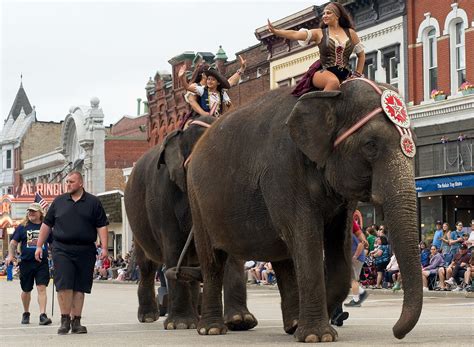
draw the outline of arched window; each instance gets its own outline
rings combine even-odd
[[[469,26],[466,12],[464,10],[459,8],[457,3],[451,4],[452,10],[447,16],[445,22],[445,28],[442,34],[449,35],[450,39],[450,79],[451,95],[457,94],[459,86],[466,80],[466,74],[465,31]]]
[[[435,28],[430,28],[427,32],[424,40],[423,41],[423,58],[424,82],[425,88],[424,99],[426,100],[430,98],[430,94],[432,90],[437,89],[438,85],[438,77],[437,54],[437,45],[436,32]]]
[[[437,46],[437,39],[440,35],[440,30],[438,21],[432,17],[430,13],[425,13],[425,20],[420,25],[418,29],[417,43],[421,43],[423,47],[423,92],[424,100],[430,100],[430,94],[433,89],[437,89],[438,85]]]

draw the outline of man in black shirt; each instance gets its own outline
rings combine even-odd
[[[61,325],[58,330],[58,334],[67,334],[70,329],[72,333],[87,333],[86,327],[81,325],[80,322],[84,300],[84,293],[90,293],[92,286],[94,266],[96,259],[96,248],[95,243],[98,234],[100,239],[102,252],[100,256],[103,260],[108,256],[107,245],[108,231],[107,227],[108,223],[105,212],[99,199],[93,195],[86,192],[83,187],[83,178],[79,172],[74,171],[69,173],[66,179],[68,193],[58,196],[51,205],[41,227],[38,242],[38,250],[40,248],[52,229],[53,241],[53,260],[55,267],[55,282],[61,314]],[[36,260],[41,261],[41,252],[37,250],[35,254]]]

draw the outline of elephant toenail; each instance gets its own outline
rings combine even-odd
[[[208,334],[211,335],[219,335],[221,333],[219,328],[210,328]]]
[[[207,333],[206,328],[202,328],[199,330],[199,334],[202,335],[206,335]]]
[[[187,324],[183,323],[179,323],[176,328],[177,329],[188,329],[188,328]]]
[[[305,342],[308,343],[314,343],[319,342],[319,340],[318,336],[314,335],[315,334],[311,334],[309,335],[305,338]]]
[[[330,334],[324,334],[322,337],[321,342],[331,342],[336,341],[336,338],[334,337]]]
[[[174,330],[175,328],[175,326],[173,322],[171,322],[167,324],[166,329],[167,330]]]
[[[192,322],[189,326],[189,329],[195,329],[196,327],[197,326],[193,323]]]
[[[235,314],[237,315],[232,316],[232,322],[234,323],[238,323],[242,322],[242,318],[241,315]]]
[[[250,314],[245,314],[244,319],[246,321],[253,321],[254,319],[254,317]]]

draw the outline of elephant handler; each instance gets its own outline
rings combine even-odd
[[[74,171],[69,173],[66,179],[67,193],[58,196],[51,205],[41,226],[37,249],[35,255],[36,261],[41,261],[41,247],[52,230],[53,240],[53,248],[52,253],[55,266],[55,282],[61,314],[61,324],[58,330],[59,335],[67,334],[70,329],[73,334],[87,333],[87,328],[81,325],[81,317],[85,293],[91,293],[94,267],[96,259],[96,247],[95,243],[99,234],[102,251],[100,257],[104,260],[108,255],[107,246],[108,230],[107,226],[109,223],[102,205],[98,198],[83,189],[83,178],[80,172]]]
[[[9,252],[6,262],[7,267],[12,262],[19,243],[21,244],[20,280],[21,290],[22,288],[21,298],[24,310],[22,317],[21,324],[30,324],[30,314],[29,309],[31,298],[31,293],[35,281],[38,294],[38,302],[40,310],[39,325],[48,325],[52,323],[51,319],[47,317],[46,312],[47,297],[46,290],[50,280],[47,243],[51,243],[51,238],[48,238],[48,242],[41,245],[44,247],[39,247],[39,252],[43,252],[44,256],[39,264],[35,259],[35,252],[37,248],[37,242],[39,235],[40,226],[44,218],[44,211],[39,203],[31,203],[27,209],[27,214],[25,218],[15,230],[10,243]]]

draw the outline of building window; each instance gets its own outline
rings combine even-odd
[[[288,79],[282,80],[277,82],[278,88],[289,86],[291,85],[291,80],[289,77]]]
[[[396,88],[398,88],[398,66],[399,64],[394,56],[389,59],[389,76],[388,83]]]
[[[453,1],[451,5],[452,9],[445,18],[445,26],[443,32],[444,35],[449,35],[450,40],[450,77],[451,81],[450,86],[452,95],[459,94],[458,89],[461,84],[466,81],[466,64],[465,41],[465,32],[468,27],[469,29],[469,22],[467,14],[465,10],[457,6],[459,6],[457,1]]]
[[[5,161],[4,169],[11,169],[12,167],[12,151],[10,150],[6,150]]]
[[[374,51],[366,53],[365,58],[365,63],[363,72],[366,77],[367,78],[371,80],[375,80],[375,75],[377,68],[377,56],[378,52],[377,51]],[[353,71],[358,67],[356,65]]]
[[[437,77],[438,72],[437,65],[437,43],[436,32],[435,28],[430,28],[426,33],[423,43],[423,60],[424,82],[424,99],[427,100],[430,98],[431,91],[437,88],[438,84]]]
[[[396,43],[396,44],[384,47],[380,49],[382,56],[382,66],[385,70],[385,82],[395,87],[395,88],[399,88],[399,74],[400,52],[400,43]]]
[[[451,50],[450,54],[451,58],[451,94],[457,94],[459,86],[466,81],[466,75],[465,52],[465,27],[464,22],[460,21],[451,24],[450,37],[450,46]]]

